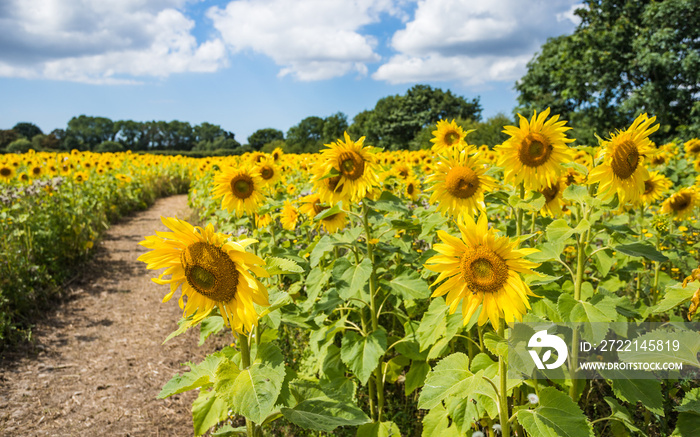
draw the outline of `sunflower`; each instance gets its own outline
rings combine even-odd
[[[545,204],[540,211],[544,216],[555,217],[563,215],[562,205],[564,201],[563,200],[563,191],[568,187],[566,176],[563,176],[553,184],[538,190],[545,197]]]
[[[5,164],[1,164],[0,167],[0,180],[6,181],[6,182],[11,180],[15,174],[15,170],[12,165]]]
[[[405,197],[410,199],[415,202],[418,198],[420,194],[420,184],[415,178],[411,177],[406,180],[404,188],[404,193]]]
[[[271,154],[273,160],[276,162],[280,161],[280,160],[284,154],[284,153],[280,147],[276,147]]]
[[[686,155],[692,159],[696,159],[700,158],[700,139],[694,138],[684,143],[684,147]]]
[[[302,198],[299,200],[301,204],[299,210],[312,220],[320,213],[329,208],[329,206],[322,205],[320,197],[318,194],[312,194]],[[343,211],[330,215],[319,220],[319,224],[323,226],[328,233],[335,233],[340,229],[344,228],[347,222],[347,214]]]
[[[410,166],[405,162],[400,162],[393,167],[392,171],[399,179],[406,180],[412,176],[412,171]]]
[[[511,242],[507,236],[496,237],[494,229],[488,229],[487,216],[482,212],[476,224],[469,215],[464,219],[464,225],[458,225],[461,233],[461,239],[452,236],[442,230],[438,230],[438,236],[443,243],[434,244],[433,249],[440,254],[428,259],[425,268],[440,273],[433,285],[445,281],[433,291],[432,298],[446,294],[446,301],[450,308],[450,313],[454,313],[461,300],[464,324],[468,323],[481,303],[483,307],[478,319],[479,325],[484,325],[488,319],[496,330],[499,326],[502,318],[508,323],[512,323],[515,319],[520,320],[530,306],[527,296],[535,296],[521,278],[519,273],[534,273],[531,269],[539,265],[526,260],[524,256],[538,251],[533,248],[516,249],[518,242]]]
[[[511,137],[495,149],[501,154],[498,165],[504,167],[504,180],[515,185],[523,183],[526,189],[535,190],[551,185],[558,180],[562,170],[561,164],[570,161],[573,154],[566,144],[575,141],[566,137],[565,132],[571,128],[565,126],[566,121],[558,121],[560,115],[555,115],[546,121],[551,109],[548,108],[537,116],[536,110],[530,121],[519,114],[520,120],[520,127],[505,126],[503,132]]]
[[[29,174],[30,174],[32,178],[39,178],[41,177],[43,172],[43,167],[39,164],[37,164],[32,166],[29,170]]]
[[[245,213],[253,214],[264,201],[262,190],[264,183],[257,170],[250,170],[247,168],[235,168],[230,167],[225,169],[214,177],[214,189],[212,194],[214,199],[222,197],[222,207],[238,215]]]
[[[296,224],[298,219],[299,213],[290,201],[285,201],[282,209],[281,214],[280,221],[284,229],[292,231],[296,228]]]
[[[464,131],[462,127],[457,125],[454,119],[450,123],[445,120],[439,120],[436,125],[437,129],[431,133],[435,137],[429,141],[433,143],[432,150],[435,152],[439,153],[451,147],[460,145],[463,147],[468,147],[467,143],[465,140],[467,134],[475,130]],[[472,148],[475,146],[468,146]]]
[[[463,215],[472,215],[478,210],[484,210],[484,191],[491,190],[497,187],[494,179],[485,175],[486,168],[483,161],[476,157],[468,156],[467,151],[456,148],[452,148],[441,162],[436,165],[435,172],[426,179],[426,184],[434,183],[427,191],[432,191],[430,203],[437,204],[437,209],[443,213],[456,217]]]
[[[214,231],[213,225],[209,224],[206,228],[196,227],[180,219],[161,217],[162,223],[173,232],[156,232],[156,236],[148,236],[139,244],[153,250],[140,256],[138,260],[146,263],[148,269],[168,268],[158,277],[151,280],[159,284],[170,284],[170,292],[164,297],[163,302],[170,300],[176,290],[181,286],[180,306],[184,311],[183,317],[188,319],[188,327],[193,326],[208,316],[214,307],[218,307],[225,323],[237,332],[244,333],[257,324],[258,316],[253,303],[263,306],[269,306],[267,289],[249,271],[260,277],[269,277],[267,271],[261,266],[265,264],[263,260],[253,254],[246,252],[245,248],[257,240],[245,239],[237,242],[228,240],[228,235]],[[170,279],[162,279],[167,275],[171,275]],[[188,296],[185,304],[183,296]]]
[[[653,153],[653,145],[647,136],[659,129],[659,124],[652,125],[657,117],[648,118],[647,114],[642,114],[635,119],[630,128],[612,135],[610,141],[603,141],[604,148],[602,152],[604,159],[603,163],[594,168],[589,174],[587,184],[600,183],[598,190],[603,198],[608,198],[617,193],[621,204],[628,202],[637,202],[645,190],[644,182],[649,179],[649,173],[642,164],[645,157]]]
[[[649,173],[649,179],[644,181],[644,191],[640,196],[641,202],[648,205],[653,203],[662,198],[662,195],[672,186],[672,182],[662,174],[657,171]]]
[[[695,188],[691,187],[689,188],[684,188],[674,194],[663,202],[661,209],[661,213],[671,214],[680,219],[687,217],[692,216],[694,210],[700,203],[700,197]]]
[[[261,229],[259,228],[264,228],[268,226],[272,223],[272,217],[268,214],[264,214],[261,216],[256,213],[255,212],[254,216],[256,228]]]
[[[278,169],[274,164],[274,161],[270,159],[263,159],[256,167],[255,169],[259,174],[265,185],[274,186],[276,182],[280,179],[280,173]]]
[[[348,200],[352,202],[358,202],[365,197],[372,187],[380,185],[377,174],[379,166],[376,154],[371,147],[364,147],[364,136],[355,142],[351,140],[346,131],[344,135],[345,141],[339,140],[335,143],[325,144],[328,148],[321,151],[319,170],[314,179],[314,183],[318,189],[322,200],[328,202],[334,203],[341,200]],[[334,176],[326,177],[332,173]]]
[[[78,171],[74,173],[73,176],[74,181],[81,183],[85,181],[89,178],[88,173],[87,173],[83,171]]]

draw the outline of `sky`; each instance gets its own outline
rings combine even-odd
[[[479,96],[485,118],[502,112],[509,116],[516,105],[515,81],[526,72],[526,64],[549,37],[572,33],[580,20],[573,13],[581,0],[149,0],[0,0],[0,129],[9,129],[18,122],[33,122],[46,133],[57,128],[65,129],[70,118],[80,115],[108,117],[113,120],[181,120],[195,125],[205,122],[221,125],[243,143],[255,130],[271,127],[285,132],[308,116],[326,117],[340,111],[348,116],[349,123],[357,113],[372,108],[381,97],[404,93],[415,84],[428,84],[470,99]]]

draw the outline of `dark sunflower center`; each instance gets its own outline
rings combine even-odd
[[[503,259],[491,249],[485,246],[479,246],[467,250],[461,259],[461,268],[462,276],[468,287],[474,293],[494,293],[499,291],[507,281],[508,277],[508,269],[507,265]]]
[[[263,168],[261,172],[261,175],[264,180],[268,180],[272,178],[274,175],[274,170],[270,167],[267,166]]]
[[[316,216],[326,209],[328,209],[328,207],[326,206],[322,206],[319,201],[318,200],[313,203],[313,209]]]
[[[236,265],[223,250],[211,244],[204,242],[197,242],[188,246],[181,254],[181,263],[185,271],[185,276],[188,283],[196,292],[216,302],[227,302],[235,297],[237,290],[239,275]]]
[[[408,171],[405,169],[401,169],[399,172],[399,176],[402,178],[406,178],[408,175]]]
[[[355,180],[361,177],[364,172],[365,162],[362,156],[356,152],[352,151],[341,153],[339,157],[340,167],[340,171],[342,175],[351,180]]]
[[[407,189],[407,193],[410,195],[412,195],[414,191],[414,185],[412,184],[408,184]]]
[[[549,142],[546,137],[538,133],[530,133],[521,142],[519,150],[519,157],[522,164],[531,167],[537,167],[546,163],[551,155],[553,147]]]
[[[670,205],[673,210],[678,212],[683,211],[691,204],[691,195],[685,193],[682,193],[675,195],[671,198]]]
[[[12,174],[12,170],[6,167],[4,167],[0,169],[0,175],[4,177],[8,177]]]
[[[77,174],[76,179],[78,182],[82,182],[83,181],[83,177],[82,175],[78,175]]]
[[[254,188],[254,184],[252,179],[247,175],[238,175],[231,180],[230,184],[232,192],[237,198],[241,199],[245,199],[249,197],[253,194]]]
[[[35,175],[37,175],[41,174],[41,168],[39,167],[33,167],[32,169],[32,173]]]
[[[640,156],[637,146],[631,141],[626,141],[617,145],[612,155],[611,166],[614,174],[621,179],[627,179],[634,173],[638,166]]]
[[[655,187],[655,184],[650,180],[648,180],[644,182],[644,186],[645,188],[644,193],[645,195],[649,194],[654,191]]]
[[[471,168],[459,166],[461,167],[455,167],[449,170],[445,179],[445,187],[448,192],[455,197],[462,199],[472,197],[479,187],[479,180],[478,176]]]
[[[444,137],[444,141],[446,145],[451,146],[458,142],[460,138],[460,134],[455,131],[450,131],[446,133]]]
[[[545,198],[546,202],[550,202],[555,199],[559,191],[559,185],[560,184],[556,183],[552,186],[548,186],[543,189],[540,191]]]
[[[696,142],[692,144],[689,149],[689,152],[693,154],[696,154],[700,153],[700,142]]]

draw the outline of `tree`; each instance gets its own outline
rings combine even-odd
[[[105,141],[96,146],[94,150],[96,152],[104,153],[107,152],[112,152],[112,153],[124,151],[125,147],[121,143],[113,141]]]
[[[32,123],[26,122],[19,122],[11,129],[28,140],[32,141],[30,140],[36,135],[44,134],[43,133],[40,128]]]
[[[578,130],[573,134],[583,143],[594,143],[594,132],[601,136],[630,124],[636,115],[642,112],[657,116],[662,126],[657,138],[667,140],[677,136],[688,138],[700,135],[700,2],[691,0],[637,1],[626,0],[586,0],[583,7],[575,12],[582,20],[573,34],[550,39],[542,46],[540,51],[528,64],[528,71],[517,83],[519,111],[524,115],[550,107],[553,113],[558,113]]]
[[[311,116],[305,118],[298,124],[290,128],[286,135],[286,143],[288,152],[293,153],[309,153],[318,152],[322,144],[321,141],[323,134],[324,119],[316,116]]]
[[[344,134],[348,129],[348,124],[347,117],[343,112],[339,112],[324,119],[324,124],[323,124],[321,140],[322,144],[327,144],[344,138]]]
[[[32,147],[32,143],[25,138],[19,138],[8,145],[6,149],[7,153],[25,153],[29,151]]]
[[[252,149],[257,151],[261,150],[264,145],[273,141],[280,140],[284,140],[284,134],[282,131],[272,128],[263,128],[256,131],[248,137],[248,143]]]
[[[95,117],[83,115],[71,118],[66,129],[67,135],[71,136],[90,150],[99,144],[105,141],[115,141],[116,132],[114,122],[108,118],[102,117]]]
[[[379,100],[373,110],[360,113],[356,116],[350,129],[353,134],[366,136],[369,144],[392,150],[403,149],[408,149],[410,144],[422,129],[442,119],[460,118],[465,119],[480,120],[482,110],[478,97],[468,101],[460,96],[456,96],[450,91],[444,91],[438,88],[434,89],[427,85],[415,85],[404,95],[389,96]]]
[[[16,140],[20,138],[20,135],[14,130],[10,129],[8,130],[0,130],[0,150],[5,148],[11,143]]]

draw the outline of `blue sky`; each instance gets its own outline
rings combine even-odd
[[[285,131],[309,115],[325,117],[341,110],[350,119],[360,111],[373,108],[379,97],[403,93],[417,83],[429,84],[468,98],[480,96],[484,118],[502,112],[510,115],[516,101],[514,83],[525,71],[525,65],[548,37],[571,33],[578,22],[572,11],[581,3],[575,0],[351,0],[79,0],[3,0],[0,4],[0,91],[4,98],[0,110],[0,129],[8,129],[21,121],[34,122],[46,133],[56,128],[65,128],[69,118],[82,114],[116,119],[186,121],[194,125],[205,121],[221,125],[243,143],[257,129],[271,127]]]

